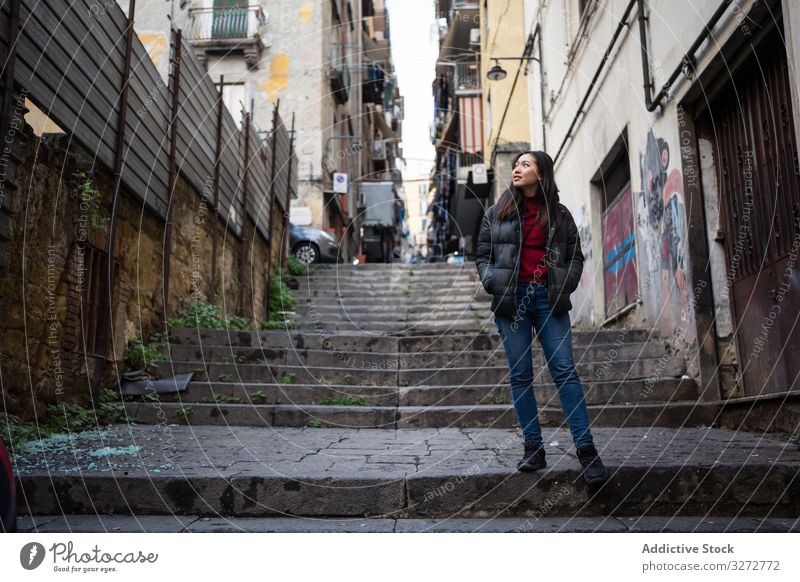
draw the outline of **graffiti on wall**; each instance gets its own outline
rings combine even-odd
[[[670,169],[670,152],[668,142],[662,138],[656,138],[651,128],[648,132],[644,152],[640,154],[640,166],[642,190],[638,194],[638,225],[646,256],[646,264],[649,271],[648,279],[660,284],[660,301],[656,304],[664,306],[658,316],[662,331],[668,336],[685,325],[686,340],[690,342],[694,341],[694,324],[686,325],[686,319],[689,312],[688,247],[683,181],[680,171],[676,168]]]
[[[604,234],[603,247],[604,283],[607,315],[612,315],[634,302],[637,294],[638,284],[635,237],[633,231],[633,215],[631,190],[628,186],[607,208],[603,216],[603,230]]]

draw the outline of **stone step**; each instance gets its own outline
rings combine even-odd
[[[579,377],[608,380],[619,380],[658,377],[673,378],[682,376],[685,369],[685,362],[679,357],[657,359],[643,358],[625,361],[617,361],[607,366],[602,363],[588,362],[576,362],[576,369]],[[398,381],[401,386],[432,385],[456,385],[487,384],[505,379],[508,373],[508,366],[504,364],[496,367],[487,366],[433,369],[398,369]],[[551,373],[540,358],[533,366],[534,385],[549,381]]]
[[[152,365],[156,377],[169,377],[175,374],[194,372],[193,381],[209,381],[280,383],[328,383],[352,385],[393,386],[490,384],[504,381],[508,374],[508,366],[504,364],[494,366],[427,368],[386,367],[320,366],[277,364],[272,362],[260,364],[204,362],[200,361],[172,361],[168,362],[157,362]],[[686,369],[682,357],[665,357],[659,358],[640,358],[633,360],[619,360],[607,365],[603,362],[576,362],[576,369],[579,376],[586,379],[619,380],[656,377],[669,378],[680,377]],[[549,371],[541,357],[534,365],[534,384],[545,383],[549,377]]]
[[[333,304],[340,300],[345,303],[352,302],[359,302],[368,299],[377,303],[392,303],[414,305],[434,304],[439,305],[467,303],[475,301],[491,302],[492,296],[485,292],[481,286],[470,290],[456,290],[449,294],[445,293],[441,294],[437,292],[421,293],[405,292],[401,289],[394,291],[386,291],[363,289],[342,290],[330,289],[315,289],[307,291],[295,291],[293,295],[297,302],[319,301]]]
[[[697,386],[693,379],[669,378],[649,378],[608,381],[583,381],[584,392],[587,405],[647,403],[662,402],[695,401],[697,397]],[[506,383],[500,384],[449,386],[422,386],[400,387],[399,392],[399,405],[404,406],[437,406],[511,403],[511,389]],[[541,405],[559,407],[558,389],[551,381],[536,386],[535,391],[537,402]]]
[[[370,314],[376,317],[382,317],[386,313],[396,312],[405,314],[424,313],[435,313],[460,312],[466,310],[488,312],[487,301],[475,299],[469,301],[459,302],[442,301],[442,302],[408,305],[399,305],[388,302],[373,302],[369,304],[353,300],[345,301],[340,300],[332,301],[313,299],[309,299],[305,301],[297,301],[295,311],[302,313],[316,313],[323,319],[330,313],[357,313],[366,315]]]
[[[495,328],[490,333],[476,334],[458,334],[434,335],[398,338],[398,350],[403,353],[421,353],[433,351],[494,350],[503,350],[502,341]],[[637,343],[650,342],[664,344],[661,340],[651,339],[648,330],[631,330],[626,334],[610,330],[590,331],[573,329],[571,333],[574,351],[581,347],[603,345],[623,346]],[[539,344],[538,340],[533,340],[534,349],[538,348]]]
[[[560,517],[462,518],[457,519],[369,518],[249,517],[205,517],[201,515],[176,516],[172,515],[80,515],[55,515],[19,516],[17,531],[23,533],[97,533],[104,532],[127,533],[414,533],[676,533],[800,533],[800,521],[792,517],[786,518],[683,516]]]
[[[332,399],[341,402],[348,398],[358,398],[373,406],[433,406],[507,404],[511,403],[510,387],[505,383],[446,386],[363,386],[344,384],[295,384],[223,382],[190,382],[185,392],[158,394],[158,401],[190,403],[216,402],[251,404],[324,404]],[[693,379],[665,378],[647,378],[634,380],[583,382],[586,401],[589,405],[692,401],[697,399],[697,387]],[[535,394],[539,405],[558,407],[559,403],[558,390],[552,382],[536,385]],[[150,402],[147,397],[137,401]]]
[[[432,351],[406,354],[351,351],[345,353],[330,349],[261,348],[253,347],[171,344],[169,352],[170,357],[176,361],[252,364],[276,364],[362,368],[431,368],[477,366],[501,366],[507,364],[507,357],[500,346],[490,350]],[[604,369],[616,361],[644,358],[660,358],[667,353],[664,344],[653,342],[637,342],[619,346],[613,345],[581,345],[573,347],[573,357],[576,363],[594,362],[604,364]],[[544,354],[537,341],[532,350],[534,360],[543,361]],[[597,375],[601,376],[605,373],[600,370]]]
[[[159,401],[155,402],[125,402],[125,414],[139,424],[188,423],[194,426],[216,425],[305,427],[318,423],[322,426],[340,428],[442,428],[447,427],[470,428],[517,428],[518,424],[513,407],[509,404],[426,406],[377,406],[309,405],[296,404],[282,405],[188,402],[179,403]],[[692,402],[587,405],[591,426],[620,427],[675,427],[708,426],[714,422],[718,411],[718,406]],[[538,407],[541,426],[557,427],[566,426],[565,417],[559,405]]]
[[[456,304],[449,304],[445,307],[427,305],[410,307],[388,303],[377,303],[370,305],[352,302],[347,303],[339,302],[334,303],[310,301],[296,304],[294,311],[297,319],[313,318],[321,321],[337,320],[343,317],[350,317],[361,320],[395,319],[404,320],[435,317],[439,318],[476,317],[475,313],[486,319],[495,319],[484,303],[475,301]]]
[[[584,484],[568,430],[545,428],[548,467],[532,474],[515,471],[521,452],[521,435],[518,431],[498,429],[354,429],[112,425],[101,430],[86,431],[64,441],[53,439],[27,449],[15,449],[12,461],[16,471],[20,515],[119,515],[243,517],[256,516],[382,517],[423,519],[496,518],[528,517],[537,524],[540,517],[624,517],[643,516],[763,517],[796,519],[800,498],[800,449],[769,435],[709,428],[594,428],[594,440],[611,476],[603,486]]]
[[[430,351],[459,351],[467,349],[502,349],[502,342],[495,328],[491,333],[477,334],[440,334],[400,337],[389,337],[366,333],[346,333],[332,334],[321,332],[292,330],[286,331],[263,331],[215,330],[188,328],[171,328],[170,335],[172,344],[252,347],[277,347],[303,349],[334,349],[342,352],[353,351],[416,353]],[[614,330],[572,330],[573,346],[577,347],[586,345],[607,344],[621,345],[633,342],[662,341],[651,338],[648,330],[633,329],[626,332]]]
[[[430,321],[437,322],[450,322],[471,323],[477,321],[495,321],[482,310],[460,309],[456,311],[442,312],[407,312],[403,310],[386,311],[378,315],[366,312],[352,312],[345,308],[338,313],[330,312],[322,315],[311,310],[305,311],[297,311],[293,321],[298,324],[313,321],[323,321],[327,324],[346,322],[351,322],[360,326],[367,326],[373,323],[384,323],[388,322],[411,323]]]
[[[312,269],[306,275],[300,275],[299,277],[351,279],[366,278],[379,279],[399,277],[416,278],[477,277],[479,272],[473,263],[468,267],[462,267],[458,269],[360,269],[348,268],[345,264],[331,269],[324,270]]]
[[[421,298],[434,299],[438,302],[446,303],[457,297],[478,295],[492,298],[491,294],[487,293],[479,282],[467,284],[460,284],[456,286],[451,286],[442,284],[438,285],[418,286],[412,283],[383,288],[370,288],[369,284],[335,285],[317,285],[313,286],[299,285],[297,289],[292,290],[295,297],[302,296],[333,296],[356,297],[368,292],[370,296],[383,297],[421,299]]]
[[[451,324],[457,324],[471,329],[476,323],[491,322],[494,326],[494,319],[488,316],[482,311],[461,310],[453,313],[408,313],[388,312],[379,316],[372,314],[343,312],[339,314],[326,314],[322,319],[319,314],[307,313],[298,313],[292,320],[297,327],[301,329],[319,321],[323,320],[322,329],[335,325],[350,324],[360,329],[386,329],[390,326],[404,328],[429,323],[436,326]]]
[[[480,284],[480,279],[476,276],[438,277],[410,277],[406,276],[385,278],[368,275],[361,277],[343,277],[339,275],[329,276],[314,275],[294,277],[300,287],[331,288],[364,286],[385,289],[398,287],[403,288],[409,286],[413,288],[421,287],[446,288],[450,286],[469,287]]]
[[[368,333],[394,335],[428,335],[438,333],[483,333],[487,331],[497,330],[494,324],[490,319],[478,320],[426,321],[422,322],[390,321],[378,321],[354,322],[347,321],[335,322],[323,322],[307,320],[298,320],[297,329],[302,330],[308,330],[317,329],[328,332],[347,333]]]

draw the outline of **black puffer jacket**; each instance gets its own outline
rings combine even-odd
[[[516,213],[502,221],[496,219],[497,203],[485,212],[477,242],[476,266],[483,285],[487,292],[493,295],[491,309],[494,313],[514,317],[522,242],[522,213]],[[545,255],[548,268],[547,281],[550,306],[554,315],[566,313],[573,308],[569,296],[579,286],[584,260],[579,233],[571,213],[563,204],[557,203],[551,214]]]

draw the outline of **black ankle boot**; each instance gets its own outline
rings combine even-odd
[[[577,455],[583,470],[584,480],[588,483],[597,483],[605,481],[607,477],[607,471],[601,460],[595,447],[593,444],[590,444],[576,448]]]
[[[537,443],[533,441],[525,441],[523,458],[519,461],[517,466],[519,471],[530,472],[546,467],[545,452],[544,447],[541,443]]]

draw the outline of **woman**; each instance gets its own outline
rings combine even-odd
[[[558,388],[562,408],[567,419],[585,480],[591,484],[606,480],[606,471],[593,443],[582,386],[573,361],[569,311],[572,307],[569,296],[579,284],[584,260],[576,225],[568,209],[560,203],[551,157],[541,150],[519,154],[513,162],[512,185],[484,215],[477,246],[476,264],[483,286],[494,297],[491,306],[509,363],[511,387],[515,411],[524,436],[524,454],[518,465],[519,471],[534,471],[546,466],[545,455],[532,385],[533,369],[531,352],[532,328],[536,330],[553,380]]]

